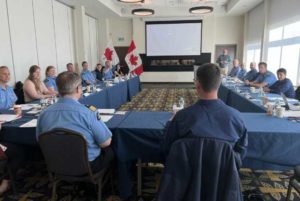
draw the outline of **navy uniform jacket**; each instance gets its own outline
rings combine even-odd
[[[284,93],[286,97],[293,98],[295,98],[295,91],[292,82],[291,83],[290,79],[287,78],[283,80],[277,80],[274,84],[269,87],[270,91],[270,93],[274,93],[279,94]]]
[[[252,81],[253,81],[257,78],[258,74],[258,73],[256,69],[252,69],[254,70],[251,70],[245,75],[243,79],[245,80]]]
[[[226,105],[219,99],[215,100],[199,100],[197,103],[178,112],[173,119],[169,124],[167,128],[164,146],[164,148],[167,155],[173,142],[179,139],[184,138],[189,138],[194,136],[199,137],[206,137],[218,139],[223,140],[230,142],[233,146],[235,151],[239,153],[242,158],[244,158],[246,153],[247,141],[247,130],[240,114],[238,111]]]
[[[88,153],[88,157],[89,161],[93,161],[100,155],[101,151],[100,145],[110,138],[112,135],[110,131],[102,121],[97,119],[97,114],[87,108],[76,100],[69,98],[60,98],[58,102],[50,106],[42,112],[39,116],[36,131],[37,136],[43,133],[51,130],[57,128],[63,128],[71,130],[78,132],[83,135],[87,143]]]

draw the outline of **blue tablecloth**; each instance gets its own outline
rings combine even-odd
[[[87,105],[92,105],[98,108],[110,108],[109,105],[107,97],[107,90],[108,92],[109,88],[104,88],[99,92],[97,92],[86,97],[82,97],[79,101],[81,103]]]
[[[128,91],[128,98],[130,102],[134,96],[138,94],[141,90],[140,80],[139,76],[135,76],[137,77],[132,78],[127,81]]]
[[[110,87],[106,90],[107,94],[107,98],[108,108],[115,108],[115,109],[120,107],[120,106],[128,101],[128,93],[127,82],[121,82],[115,85]]]

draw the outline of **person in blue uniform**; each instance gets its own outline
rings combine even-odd
[[[105,69],[103,71],[105,81],[106,80],[113,79],[113,74],[111,61],[108,61],[108,59],[105,63]]]
[[[56,81],[56,71],[54,66],[48,66],[45,73],[46,77],[44,81],[45,86],[46,86],[49,91],[54,93],[55,94],[59,93],[58,92],[56,83],[55,79]]]
[[[36,131],[37,139],[40,134],[56,128],[63,128],[75,131],[81,134],[85,139],[87,143],[88,153],[88,157],[93,171],[100,171],[105,164],[109,164],[113,159],[113,151],[109,146],[111,142],[112,133],[101,120],[98,119],[96,112],[92,111],[80,103],[78,101],[82,94],[82,81],[78,74],[70,72],[64,72],[59,74],[56,80],[59,94],[61,97],[58,102],[45,109],[39,116]]]
[[[83,80],[83,84],[85,85],[89,85],[94,84],[96,83],[96,79],[92,72],[88,70],[88,63],[85,61],[82,62],[82,67],[83,69],[81,73],[81,79]]]
[[[237,78],[241,80],[243,80],[244,76],[246,75],[247,71],[244,64],[241,64],[240,67],[240,71],[238,73]]]
[[[248,80],[245,81],[245,84],[251,86],[260,88],[261,87],[268,87],[275,83],[277,80],[274,74],[271,72],[267,70],[267,63],[263,62],[260,62],[259,65],[259,73],[256,78],[253,82],[251,82]]]
[[[17,101],[17,97],[14,92],[12,87],[10,86],[8,86],[8,84],[10,80],[10,73],[8,67],[4,66],[1,66],[0,69],[0,109],[8,109],[12,107],[15,103]]]
[[[267,87],[264,88],[264,91],[267,92],[279,94],[283,93],[286,97],[293,98],[295,98],[295,92],[294,87],[290,79],[286,78],[287,70],[283,68],[281,68],[277,70],[277,76],[278,80],[272,85],[269,88]]]
[[[256,64],[255,62],[251,62],[250,65],[250,70],[243,78],[244,81],[246,81],[246,80],[250,82],[254,81],[258,75],[257,69],[256,68]]]
[[[177,112],[171,121],[167,126],[164,144],[164,149],[167,156],[172,145],[176,140],[184,138],[201,137],[215,138],[227,141],[232,144],[233,147],[236,154],[236,159],[237,167],[241,167],[241,159],[245,157],[247,145],[247,130],[243,121],[240,113],[236,110],[226,105],[222,100],[218,99],[218,91],[221,81],[221,75],[219,67],[217,65],[208,63],[209,64],[204,64],[197,69],[196,75],[195,86],[200,99],[200,100],[193,105]]]
[[[67,71],[70,72],[75,72],[75,68],[73,64],[71,63],[67,63],[69,64],[66,64]]]
[[[240,71],[241,71],[241,66],[240,68],[239,61],[236,59],[234,59],[233,62],[233,67],[228,75],[228,76],[232,77],[236,77],[238,76]]]

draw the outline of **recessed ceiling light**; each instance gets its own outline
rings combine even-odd
[[[150,9],[133,9],[132,12],[133,15],[142,16],[146,16],[153,15],[154,14],[154,10]]]
[[[211,13],[213,11],[213,7],[207,6],[200,6],[196,7],[193,7],[189,9],[189,12],[193,14],[204,14]]]
[[[117,0],[124,3],[142,3],[145,1],[143,0]]]

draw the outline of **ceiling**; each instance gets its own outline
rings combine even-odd
[[[131,10],[137,8],[150,8],[155,10],[155,15],[150,17],[189,17],[196,16],[189,13],[189,8],[196,6],[210,6],[214,7],[214,12],[208,15],[222,16],[229,15],[231,16],[236,15],[241,15],[247,12],[252,9],[264,0],[144,0],[144,3],[131,4],[125,3],[120,2],[116,0],[58,0],[61,2],[74,7],[82,5],[85,6],[86,12],[90,15],[97,17],[106,17],[110,18],[121,17],[125,17],[132,18]]]

